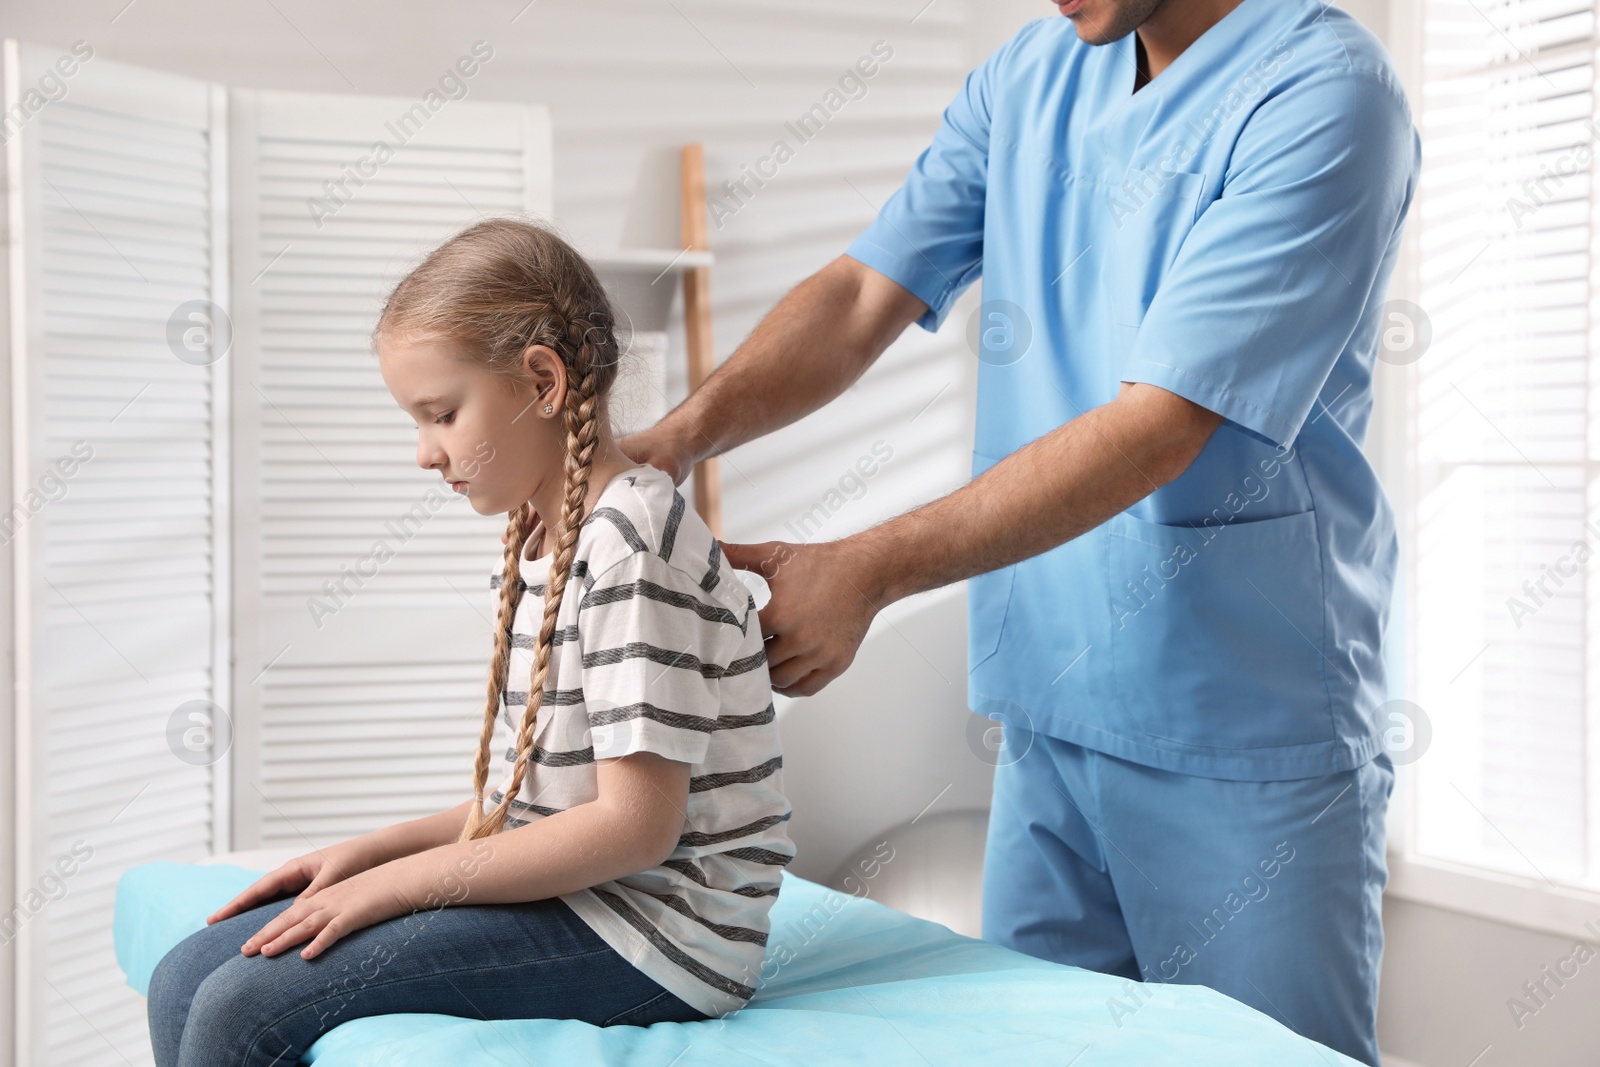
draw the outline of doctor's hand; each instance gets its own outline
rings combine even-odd
[[[617,439],[617,446],[622,452],[636,463],[648,464],[668,474],[676,486],[681,486],[694,467],[694,456],[663,431],[661,423],[641,431],[625,435]]]
[[[771,588],[771,600],[758,612],[773,690],[787,696],[812,696],[849,668],[874,616],[886,605],[875,600],[874,589],[865,572],[864,560],[849,539],[811,544],[794,544],[778,541],[753,544],[719,543],[731,566],[758,572]]]

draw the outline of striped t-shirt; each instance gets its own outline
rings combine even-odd
[[[581,526],[558,618],[530,765],[504,827],[508,830],[598,797],[595,761],[647,750],[692,765],[679,845],[661,865],[561,897],[606,942],[667,990],[711,1016],[736,1010],[753,996],[769,930],[768,913],[794,849],[785,829],[791,811],[782,791],[781,758],[770,679],[754,599],[726,560],[710,531],[663,471],[641,464],[614,476]],[[552,554],[520,563],[524,591],[514,619],[509,669],[496,735],[501,783],[484,801],[486,814],[499,804],[512,773],[515,735],[526,706],[533,654]],[[504,561],[490,577],[496,615]]]

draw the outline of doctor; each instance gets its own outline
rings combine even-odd
[[[970,74],[902,186],[844,255],[795,288],[717,372],[659,424],[620,443],[681,481],[693,464],[793,422],[841,394],[911,322],[933,331],[981,273],[983,303],[969,329],[980,357],[972,481],[955,493],[856,535],[828,543],[725,545],[730,562],[768,574],[773,599],[760,614],[774,687],[793,696],[815,693],[849,666],[874,614],[896,599],[968,578],[970,707],[1003,721],[984,871],[984,937],[1030,954],[1130,978],[1106,1015],[1117,1026],[1168,982],[1207,984],[1358,1060],[1375,1065],[1386,808],[1394,774],[1375,720],[1386,693],[1381,653],[1398,550],[1390,506],[1363,452],[1385,296],[1419,169],[1420,146],[1397,75],[1380,43],[1344,12],[1315,0],[1067,0],[1058,17],[1032,21]]]

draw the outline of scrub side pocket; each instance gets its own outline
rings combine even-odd
[[[1151,735],[1207,749],[1270,748],[1321,743],[1334,738],[1329,688],[1342,684],[1325,655],[1323,564],[1314,510],[1278,517],[1203,527],[1157,525],[1122,512],[1109,523],[1112,607],[1111,642],[1117,697],[1127,723]]]

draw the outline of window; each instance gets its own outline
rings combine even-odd
[[[1600,668],[1600,465],[1600,385],[1597,381],[1595,156],[1600,147],[1595,95],[1596,36],[1594,0],[1442,0],[1421,5],[1421,65],[1413,96],[1423,143],[1423,176],[1413,217],[1417,312],[1402,350],[1389,349],[1389,362],[1407,365],[1410,469],[1400,503],[1407,535],[1411,693],[1428,724],[1415,737],[1413,854],[1531,878],[1542,884],[1600,888]]]

